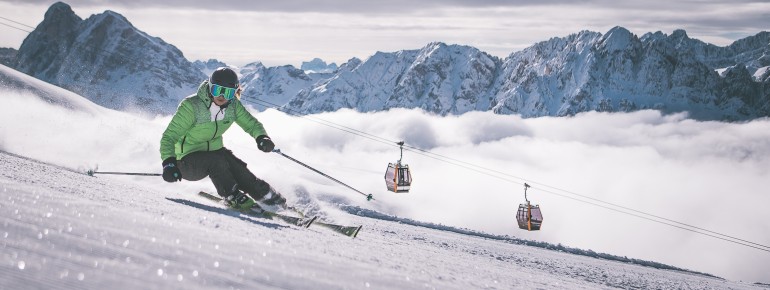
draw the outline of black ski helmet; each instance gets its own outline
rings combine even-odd
[[[211,75],[209,81],[211,84],[215,84],[226,87],[232,88],[236,88],[239,86],[239,82],[237,74],[231,69],[227,67],[220,67],[215,70]]]

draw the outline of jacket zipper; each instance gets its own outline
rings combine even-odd
[[[221,114],[223,110],[221,107],[218,113],[216,114],[214,119],[215,125],[215,131],[212,137],[208,142],[207,140],[207,151],[210,151],[210,141],[213,141],[215,138],[218,132],[218,127],[217,118],[220,112]]]

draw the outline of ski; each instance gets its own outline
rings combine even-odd
[[[350,237],[355,238],[359,232],[361,230],[362,226],[345,226],[333,224],[326,223],[324,222],[318,221],[314,223],[314,225],[318,225],[332,230],[334,231]]]
[[[327,223],[322,221],[316,221],[313,225],[318,225],[332,230],[339,233],[350,237],[355,238],[360,230],[361,230],[362,226],[346,226],[334,224]],[[304,213],[301,212],[293,207],[289,207],[300,215],[304,217]]]
[[[281,214],[265,210],[260,208],[259,210],[245,210],[240,212],[247,215],[262,218],[276,218],[281,219],[288,223],[304,227],[309,227],[311,224],[323,227],[352,238],[355,238],[362,228],[362,226],[346,226],[328,223],[317,220],[317,216],[308,219],[304,214],[295,208],[289,207],[303,217],[300,218]],[[223,203],[223,198],[201,191],[199,195],[210,200]]]
[[[259,208],[258,209],[252,208],[253,209],[239,210],[238,211],[246,215],[259,218],[276,218],[282,220],[287,223],[298,226],[306,228],[313,224],[317,218],[316,216],[310,218],[302,217],[295,217],[269,211]],[[199,195],[203,197],[216,202],[223,203],[223,199],[220,197],[212,195],[206,192],[200,191]]]

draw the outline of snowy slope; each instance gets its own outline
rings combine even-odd
[[[70,92],[33,77],[21,73],[4,65],[0,65],[0,86],[5,90],[12,90],[25,91],[32,94],[32,97],[39,98],[47,103],[69,109],[75,111],[85,113],[94,114],[101,111],[107,111],[101,107],[77,94]]]
[[[243,217],[222,209],[220,205],[205,201],[188,192],[159,191],[122,181],[115,177],[93,177],[0,151],[0,214],[2,218],[0,262],[0,289],[35,289],[46,288],[69,289],[207,289],[230,288],[271,289],[530,289],[538,288],[565,289],[628,288],[667,289],[753,289],[749,285],[693,274],[662,270],[562,253],[422,227],[355,216],[345,216],[345,222],[364,225],[364,230],[354,240],[319,228],[300,229],[272,220]]]
[[[157,149],[144,145],[158,142],[153,138],[149,138],[144,134],[161,134],[164,128],[155,122],[127,113],[104,108],[81,96],[24,74],[4,66],[0,65],[0,97],[6,104],[19,104],[26,109],[18,110],[18,106],[5,106],[0,127],[0,149],[15,152],[24,152],[29,156],[47,160],[63,158],[75,167],[92,168],[104,165],[105,156],[116,154],[117,158],[111,160],[117,164],[126,163],[137,158],[146,162],[155,161]],[[97,148],[87,150],[83,148]]]
[[[448,215],[437,220],[454,225],[481,219],[495,232],[497,227],[511,229],[509,206],[520,199],[496,196],[491,187],[476,192],[471,199],[456,193],[466,190],[467,184],[445,184],[447,177],[452,178],[452,170],[410,157],[420,174],[412,196],[382,194],[381,172],[363,169],[394,156],[391,148],[367,147],[338,132],[321,129],[269,112],[258,114],[282,149],[320,168],[334,168],[333,175],[375,194],[377,202],[368,202],[321,177],[271,154],[257,153],[252,139],[237,133],[228,133],[226,144],[249,163],[251,169],[285,193],[290,202],[337,223],[364,225],[364,229],[355,240],[343,237],[321,228],[297,229],[275,221],[238,217],[193,194],[199,190],[212,190],[209,181],[168,184],[156,177],[86,176],[80,172],[98,165],[104,171],[159,172],[158,139],[169,118],[150,120],[99,107],[81,97],[0,66],[0,98],[5,104],[23,101],[24,107],[6,106],[0,115],[0,178],[0,248],[0,289],[39,288],[89,289],[246,288],[269,289],[334,289],[357,288],[392,289],[562,288],[569,289],[621,287],[625,288],[746,289],[753,285],[688,273],[649,268],[521,245],[495,235],[476,235],[426,223],[411,223],[404,219],[382,219],[380,213],[397,214],[416,220],[435,220],[440,212]],[[546,118],[525,125],[520,118],[507,117],[500,123],[481,113],[475,119],[443,118],[436,120],[444,124],[469,123],[473,131],[427,129],[432,121],[417,112],[404,110],[388,116],[371,114],[372,120],[350,122],[386,134],[398,129],[418,135],[407,136],[408,143],[421,143],[445,150],[455,146],[475,158],[490,154],[489,163],[511,155],[495,153],[516,148],[535,159],[535,151],[547,151],[548,146],[510,146],[500,140],[526,140],[537,122],[554,122]],[[743,263],[766,265],[766,256],[732,246],[719,248],[729,259],[717,253],[696,251],[707,260],[718,259],[715,264],[703,265],[685,250],[682,255],[657,249],[662,243],[683,251],[670,241],[683,240],[681,247],[701,248],[702,238],[685,237],[670,232],[664,237],[645,225],[635,228],[646,238],[637,244],[606,233],[589,238],[595,246],[603,243],[626,244],[643,252],[646,248],[670,255],[685,269],[722,269],[721,265],[747,272]],[[746,170],[752,167],[766,168],[762,159],[766,137],[747,138],[738,132],[745,130],[767,132],[767,121],[738,126],[729,135],[745,148],[726,141],[691,153],[701,159],[744,172],[739,178],[723,173],[721,179],[742,181],[729,186],[735,192],[762,184],[766,176]],[[579,240],[570,223],[576,210],[554,203],[546,204],[549,230],[538,233],[515,232],[517,236],[573,245]],[[749,239],[767,243],[761,214],[744,225],[755,230]],[[539,167],[555,179],[559,171],[530,160],[518,160],[534,175]],[[545,139],[557,140],[560,135],[578,134],[577,130],[560,123]],[[634,139],[622,137],[630,126],[622,125],[611,136],[638,148]],[[352,112],[323,116],[339,122],[361,119]],[[679,140],[671,140],[658,149],[663,155],[673,154]],[[748,213],[756,212],[764,199],[757,197],[742,208]],[[687,129],[663,123],[665,130],[692,138]],[[726,162],[718,156],[735,154],[745,168]],[[637,116],[625,115],[604,123],[635,122]],[[361,215],[352,215],[341,204],[368,210]],[[615,226],[608,220],[604,225],[622,235],[635,235]],[[567,157],[554,152],[565,171],[570,171]],[[477,143],[492,145],[484,150],[470,150],[467,145]],[[723,125],[706,124],[707,132],[722,132]],[[687,172],[705,172],[692,166],[698,162],[687,160]],[[575,118],[576,127],[594,127],[583,123],[592,119]],[[604,175],[601,184],[617,187]],[[571,141],[554,146],[565,151]],[[595,167],[603,163],[588,153]],[[596,219],[581,210],[583,219]],[[700,203],[709,204],[710,197],[705,195]],[[642,126],[649,135],[659,132]],[[675,197],[666,197],[667,202],[677,204]],[[625,175],[623,183],[637,182]],[[717,241],[710,249],[726,245]],[[67,167],[35,161],[42,160]]]

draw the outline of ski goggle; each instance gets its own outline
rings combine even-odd
[[[213,97],[223,96],[225,99],[229,101],[233,99],[235,97],[240,95],[238,93],[239,89],[237,88],[232,88],[219,85],[215,84],[211,84],[210,87],[210,93],[211,93]]]

